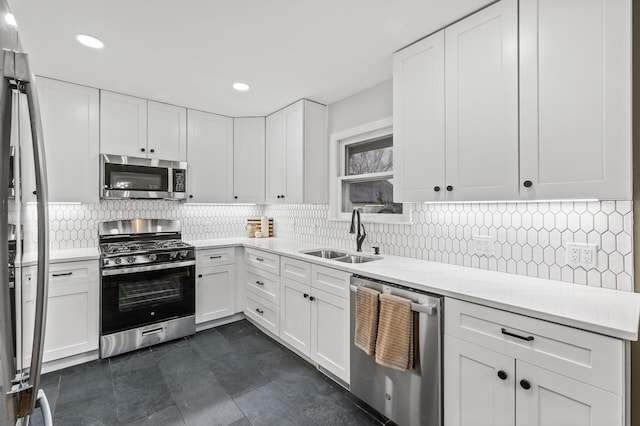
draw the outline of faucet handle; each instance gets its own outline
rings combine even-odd
[[[377,255],[381,254],[380,253],[380,247],[378,246],[372,246],[373,251],[374,249],[374,254]]]

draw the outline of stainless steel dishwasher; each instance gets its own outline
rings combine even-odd
[[[401,426],[438,426],[442,424],[442,296],[432,294],[402,286],[365,277],[355,275],[351,276],[350,358],[350,391],[356,396],[396,423]],[[354,345],[355,315],[355,293],[364,286],[412,300],[412,309],[414,313],[414,336],[415,364],[413,370],[399,371],[377,364],[374,356],[369,356]]]

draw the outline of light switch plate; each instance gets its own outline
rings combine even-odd
[[[474,253],[480,256],[485,256],[489,257],[494,255],[494,244],[496,240],[496,237],[488,235],[472,235],[473,249]]]
[[[597,244],[590,244],[567,242],[566,245],[566,264],[573,268],[582,267],[586,269],[591,269],[597,267],[597,251],[598,247]]]

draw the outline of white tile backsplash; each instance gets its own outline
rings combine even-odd
[[[628,291],[633,291],[632,226],[633,222],[631,201],[603,201],[597,202],[408,204],[412,212],[413,224],[375,224],[364,221],[368,235],[363,248],[370,251],[372,245],[380,245],[382,253],[434,261]],[[102,221],[136,218],[164,218],[181,220],[184,239],[206,239],[244,236],[246,218],[264,215],[274,218],[274,234],[279,237],[298,240],[324,247],[355,249],[355,236],[348,233],[349,222],[327,220],[329,211],[327,205],[202,205],[163,201],[132,200],[128,201],[104,201],[93,204],[50,204],[50,233],[52,250],[97,246],[97,224]],[[564,243],[571,242],[598,244],[598,265],[596,269],[572,268],[566,265]],[[490,235],[496,238],[493,257],[478,256],[472,252],[472,235]],[[35,205],[27,205],[27,217],[35,219]],[[26,244],[33,243],[33,237],[25,236]]]
[[[368,234],[364,246],[364,250],[371,250],[371,245],[379,245],[383,253],[544,278],[629,291],[633,291],[632,210],[630,201],[603,201],[597,202],[484,203],[411,204],[413,223],[409,225],[374,224],[364,221]],[[275,218],[275,234],[280,237],[295,239],[324,246],[355,249],[355,236],[348,234],[349,223],[339,221],[328,221],[328,205],[269,205],[263,210],[266,215]],[[596,269],[572,268],[566,265],[565,242],[593,243],[598,245],[598,265]],[[472,235],[490,235],[496,238],[493,257],[478,256],[472,252]]]

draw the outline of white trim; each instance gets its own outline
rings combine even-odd
[[[341,212],[342,181],[359,180],[366,177],[389,176],[386,172],[355,176],[345,176],[344,165],[344,149],[342,149],[345,145],[376,138],[382,136],[393,134],[393,119],[390,117],[330,134],[329,179],[329,220],[336,221],[351,221],[351,213]],[[362,214],[363,221],[371,223],[411,224],[411,209],[408,203],[403,203],[403,214]]]

